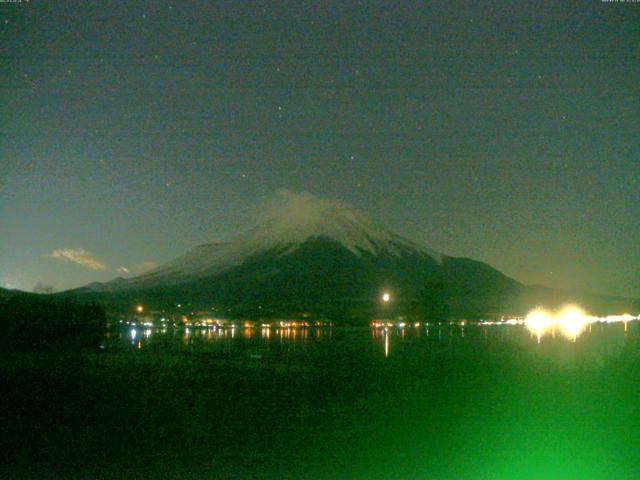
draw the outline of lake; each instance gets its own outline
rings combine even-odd
[[[639,322],[624,323],[592,325],[573,341],[550,335],[539,340],[522,326],[427,325],[392,328],[296,328],[159,329],[125,325],[106,334],[100,351],[75,353],[7,353],[0,355],[2,403],[1,447],[6,460],[0,471],[6,478],[249,478],[370,479],[640,479],[640,333]]]

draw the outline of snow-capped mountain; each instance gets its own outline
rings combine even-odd
[[[273,212],[274,216],[249,231],[236,236],[227,243],[209,243],[198,246],[184,255],[139,276],[128,280],[119,278],[106,284],[106,288],[122,288],[140,285],[156,285],[177,284],[222,273],[241,265],[247,260],[268,253],[284,256],[298,250],[308,239],[323,238],[336,242],[357,257],[387,255],[399,257],[409,255],[428,257],[438,262],[442,262],[444,255],[419,245],[377,225],[365,217],[337,201],[321,199],[309,194],[301,194],[293,197]],[[100,284],[95,284],[94,288],[101,289]]]
[[[250,313],[257,309],[261,312],[314,311],[320,314],[342,314],[348,310],[370,311],[383,289],[394,292],[395,304],[430,311],[442,309],[446,303],[463,302],[463,308],[472,307],[481,296],[484,310],[494,308],[496,295],[519,288],[520,284],[487,265],[470,259],[456,258],[441,254],[391,232],[337,201],[320,199],[309,194],[287,195],[278,206],[270,209],[265,221],[224,243],[210,243],[198,246],[186,254],[142,275],[127,279],[119,278],[103,284],[92,284],[75,292],[99,298],[118,298],[128,302],[133,299],[166,306],[189,302],[195,305],[218,305]]]

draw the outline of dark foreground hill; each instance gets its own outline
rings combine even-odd
[[[87,304],[68,298],[58,298],[48,295],[43,295],[0,289],[0,326],[2,330],[0,337],[0,347],[4,350],[43,350],[93,348],[97,346],[104,332],[106,319],[104,309],[95,303]]]

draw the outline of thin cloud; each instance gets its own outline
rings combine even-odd
[[[144,262],[138,266],[138,270],[142,273],[144,273],[157,267],[158,267],[158,263],[151,261],[146,261]]]
[[[108,267],[103,262],[99,260],[92,254],[82,248],[78,249],[57,249],[44,256],[64,261],[69,261],[93,270],[104,270]]]
[[[125,266],[121,266],[117,268],[117,272],[123,274],[129,275],[130,274],[130,270]]]

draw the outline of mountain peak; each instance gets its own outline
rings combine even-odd
[[[242,242],[248,242],[257,247],[270,248],[286,245],[299,245],[309,238],[326,237],[339,243],[358,257],[365,252],[378,254],[385,250],[391,254],[397,254],[402,250],[416,250],[440,260],[441,255],[403,238],[377,224],[347,205],[336,200],[320,198],[308,193],[293,194],[285,191],[279,193],[279,201],[268,212],[268,220],[249,231],[247,235],[237,237]]]
[[[324,224],[341,218],[353,221],[363,220],[363,217],[355,212],[352,208],[336,200],[320,198],[306,192],[298,194],[292,194],[282,190],[277,197],[282,201],[270,210],[271,217],[298,227]]]
[[[204,277],[224,272],[243,263],[246,259],[270,252],[280,256],[293,252],[309,239],[324,238],[336,242],[359,258],[364,254],[402,256],[407,254],[429,257],[438,262],[442,261],[443,256],[406,239],[376,224],[352,208],[338,201],[320,198],[308,193],[293,194],[282,190],[266,211],[262,222],[248,231],[236,236],[226,243],[208,243],[196,247],[186,254],[157,268],[131,280],[131,284],[142,282],[163,282],[178,283],[190,279]]]

